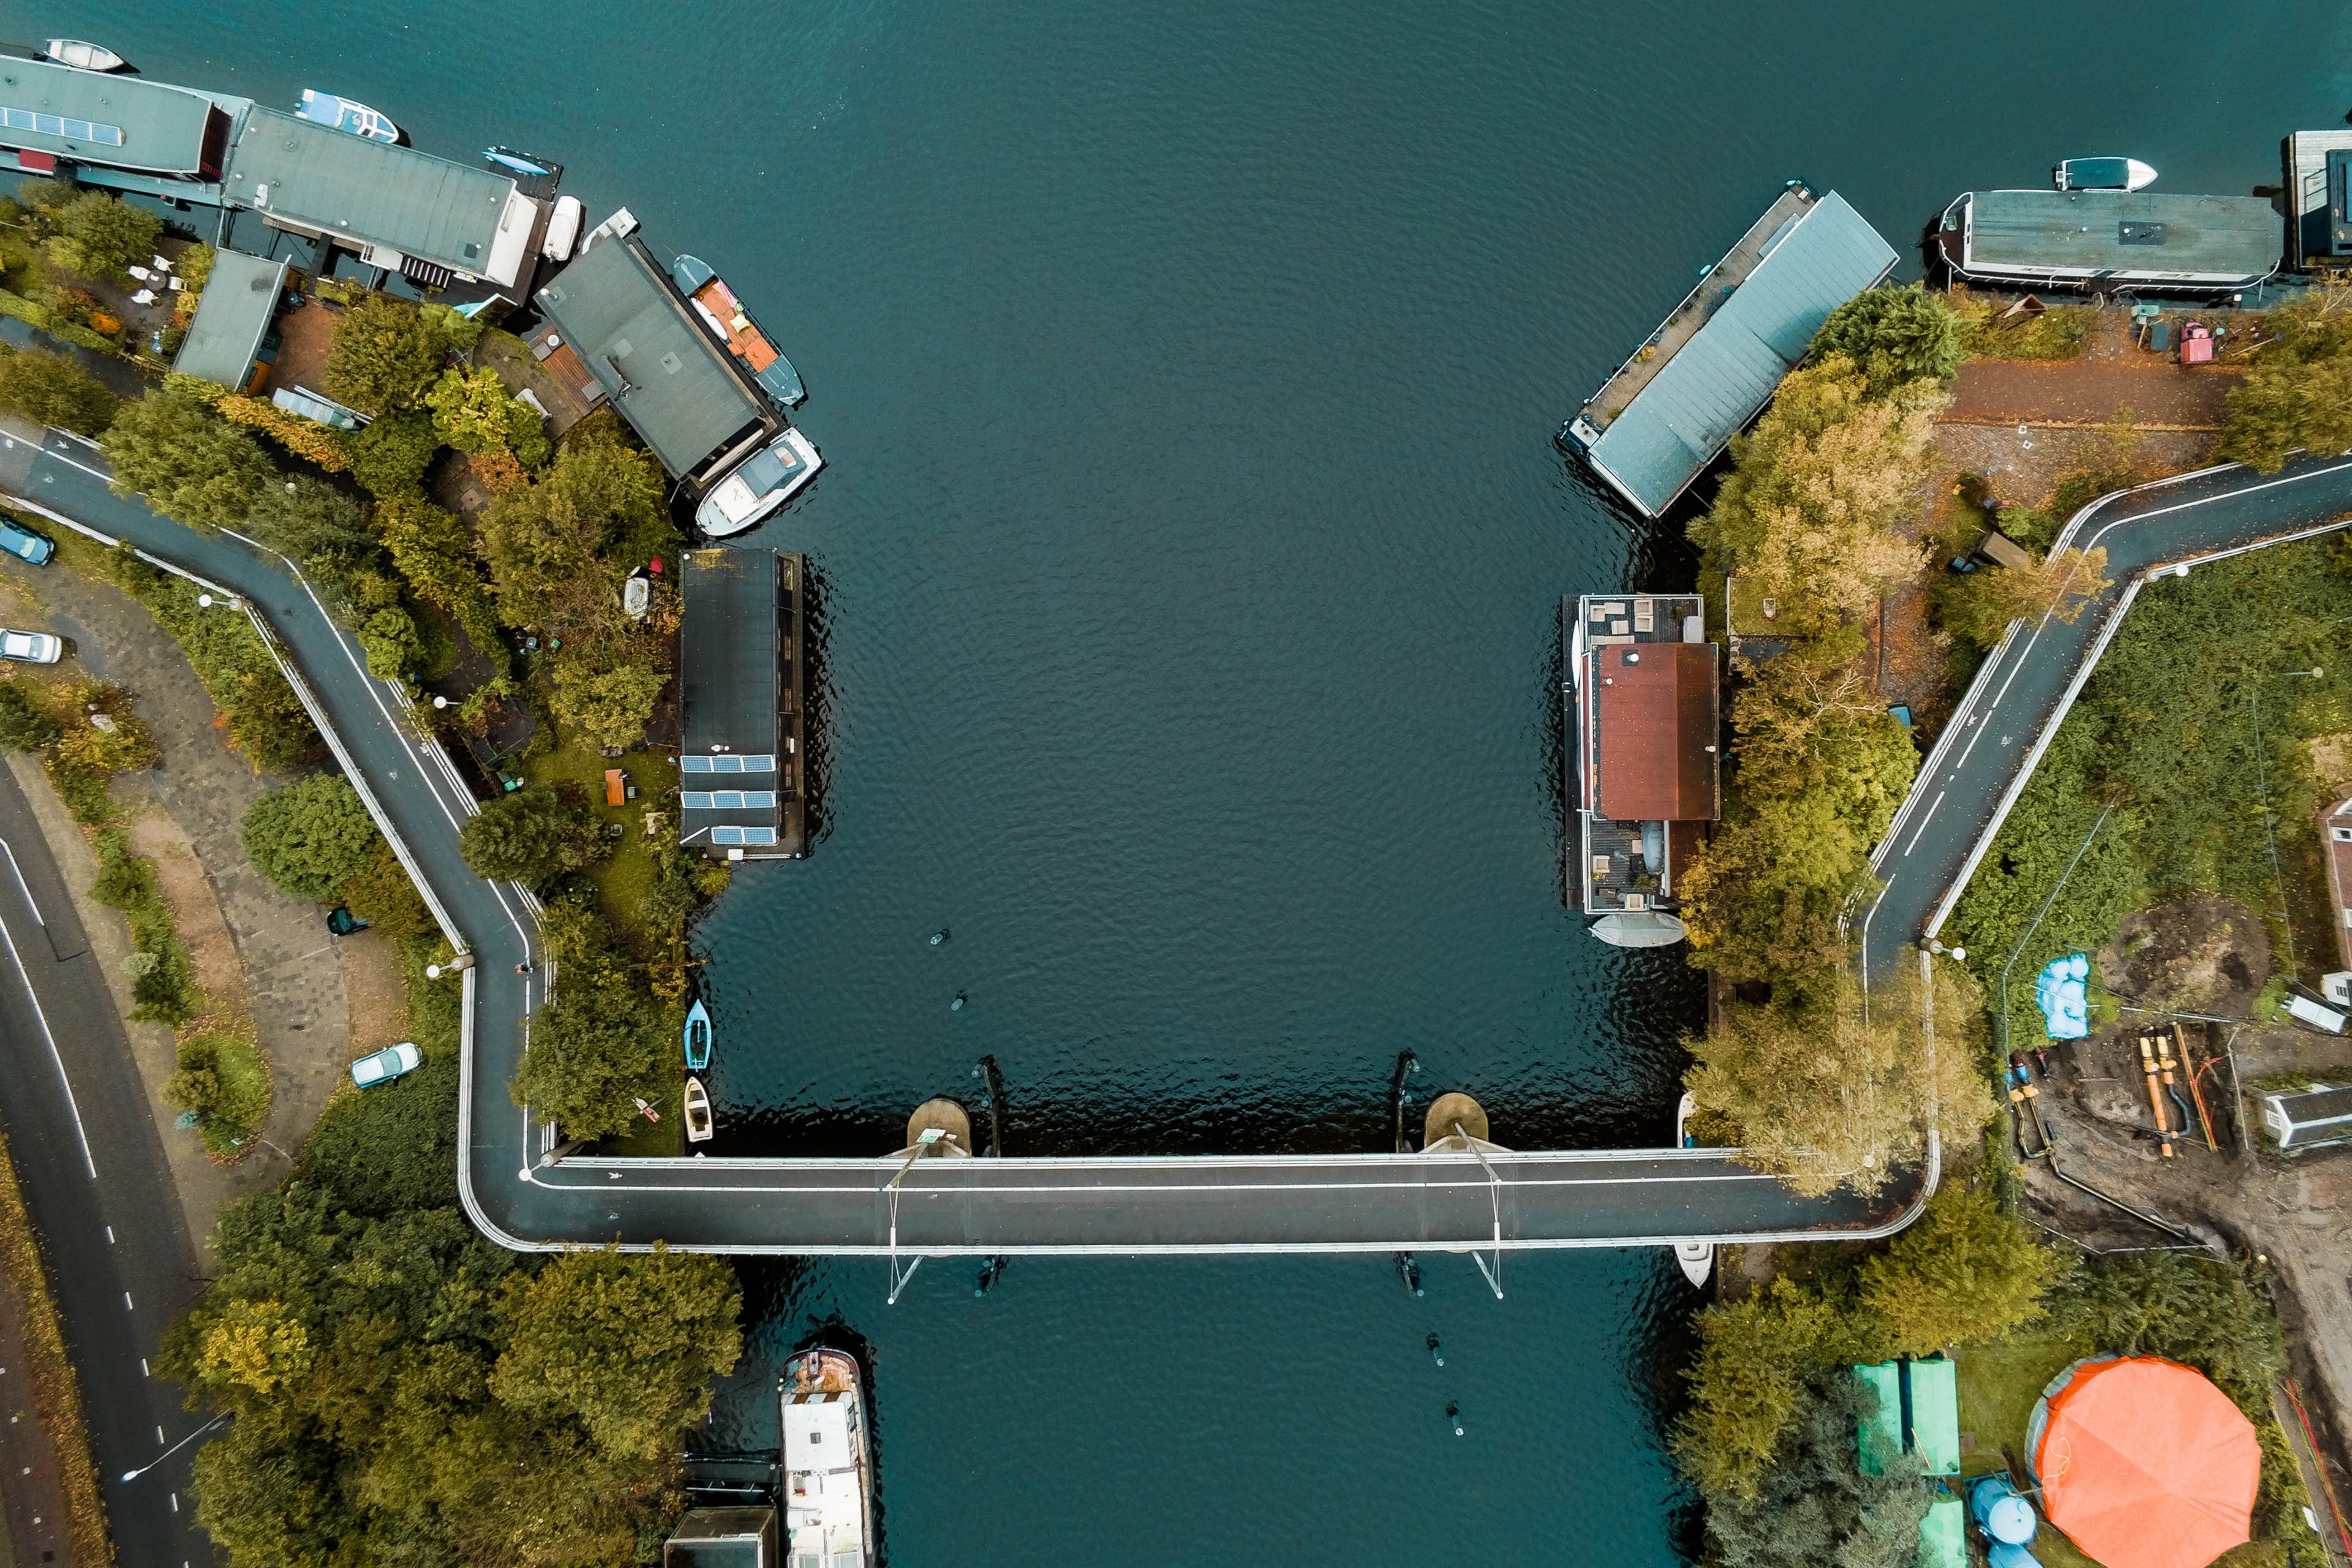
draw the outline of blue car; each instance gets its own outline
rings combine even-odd
[[[5,521],[0,521],[0,549],[32,564],[40,565],[47,563],[55,553],[55,543],[48,539],[31,532]]]

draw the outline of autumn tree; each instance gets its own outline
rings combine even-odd
[[[200,401],[168,387],[125,405],[100,441],[102,451],[113,472],[111,487],[117,495],[140,495],[152,510],[205,531],[242,525],[260,488],[275,479],[276,471],[250,433],[225,420]]]
[[[1919,284],[1904,287],[1884,286],[1865,290],[1832,311],[1812,340],[1807,353],[1817,360],[1839,355],[1864,371],[1874,385],[1884,389],[1916,380],[1949,381],[1965,357],[1961,341],[1964,324],[1941,292],[1929,293]]]
[[[1685,1041],[1696,1061],[1685,1081],[1701,1105],[1730,1117],[1744,1130],[1743,1160],[1776,1175],[1800,1194],[1817,1197],[1841,1187],[1866,1195],[1881,1191],[1897,1169],[1918,1163],[1931,1126],[1950,1149],[1964,1146],[1994,1110],[1976,1064],[1984,1026],[1981,988],[1956,963],[1939,963],[1934,970],[1934,1046],[1930,1047],[1920,980],[1908,963],[1874,979],[1866,998],[1854,971],[1842,965],[1821,975],[1810,994],[1730,1006],[1720,1028]]]
[[[1791,626],[1809,630],[1870,609],[1887,584],[1915,576],[1921,563],[1921,550],[1904,536],[1898,524],[1916,507],[1916,490],[1929,470],[1933,422],[1948,398],[1938,384],[1927,378],[1898,383],[1880,395],[1845,356],[1835,354],[1790,374],[1753,433],[1732,441],[1736,468],[1723,481],[1712,508],[1690,526],[1691,536],[1719,565],[1760,595],[1776,598]]]
[[[2337,353],[2307,359],[2284,355],[2269,356],[2248,372],[2227,395],[2227,426],[2220,455],[2264,473],[2276,472],[2296,449],[2329,458],[2352,449],[2352,353]]]
[[[247,810],[240,829],[240,840],[253,867],[282,892],[318,902],[334,902],[343,884],[365,869],[379,837],[374,823],[350,781],[339,775],[318,774],[265,794]]]
[[[366,415],[380,416],[423,409],[427,392],[438,376],[447,347],[445,337],[415,306],[384,294],[370,293],[360,304],[344,311],[335,325],[323,378],[328,395]]]
[[[2073,624],[2089,601],[2113,584],[2104,576],[2107,557],[2104,545],[2086,550],[2071,546],[2029,566],[1990,566],[1938,584],[1935,603],[1940,624],[1986,648],[1997,645],[2012,621],[2037,620],[2045,615],[2063,624]]]
[[[643,742],[657,700],[667,682],[667,677],[649,661],[622,661],[604,670],[567,675],[558,680],[551,697],[557,719],[574,728],[591,745],[606,750],[627,748]]]
[[[1862,1268],[1863,1301],[1887,1324],[1895,1354],[1923,1356],[1958,1346],[1991,1342],[2032,1321],[2041,1313],[2042,1298],[2068,1271],[2068,1260],[2037,1243],[2023,1222],[2003,1211],[1990,1193],[1948,1181],[1930,1200],[1923,1215],[1896,1237],[1885,1252],[1867,1260]]]
[[[111,425],[121,406],[121,399],[67,355],[38,350],[26,350],[0,354],[0,414],[15,415],[40,424],[93,437],[100,436]]]
[[[615,1458],[652,1460],[676,1451],[682,1433],[710,1410],[712,1379],[730,1373],[740,1355],[740,1291],[730,1267],[717,1258],[661,1250],[635,1259],[608,1249],[568,1251],[535,1273],[509,1276],[496,1307],[506,1346],[490,1376],[490,1393],[512,1409],[574,1417],[596,1444]]]
[[[567,444],[546,479],[492,501],[480,522],[480,547],[497,589],[499,616],[509,626],[569,623],[583,629],[609,624],[619,613],[612,602],[621,577],[636,561],[673,545],[676,537],[665,510],[666,487],[661,472],[646,454],[617,446]]]

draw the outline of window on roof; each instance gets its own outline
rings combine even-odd
[[[10,130],[25,131],[100,145],[124,146],[124,133],[119,126],[37,113],[13,108],[0,109],[0,120]]]
[[[2339,842],[2352,842],[2352,827],[2339,826],[2331,829],[2333,838]]]

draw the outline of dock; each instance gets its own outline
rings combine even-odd
[[[1898,259],[1891,246],[1835,192],[1820,195],[1793,181],[1563,428],[1563,438],[1581,451],[1595,470],[1647,517],[1660,516],[1769,402],[1832,310],[1885,278]]]
[[[752,548],[712,548],[688,552],[682,564],[680,843],[731,860],[804,858],[808,848],[803,740],[805,560],[800,555]]]
[[[2352,128],[2291,132],[2283,144],[2288,262],[2290,270],[2305,270],[2313,267],[2352,267],[2352,210],[2347,210],[2348,184],[2352,184]]]

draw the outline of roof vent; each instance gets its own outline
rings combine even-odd
[[[682,361],[675,352],[664,353],[660,362],[665,370],[669,374],[676,374],[682,367]]]
[[[1638,665],[1641,658],[1637,652],[1628,649],[1623,653],[1622,663],[1626,665]]]

